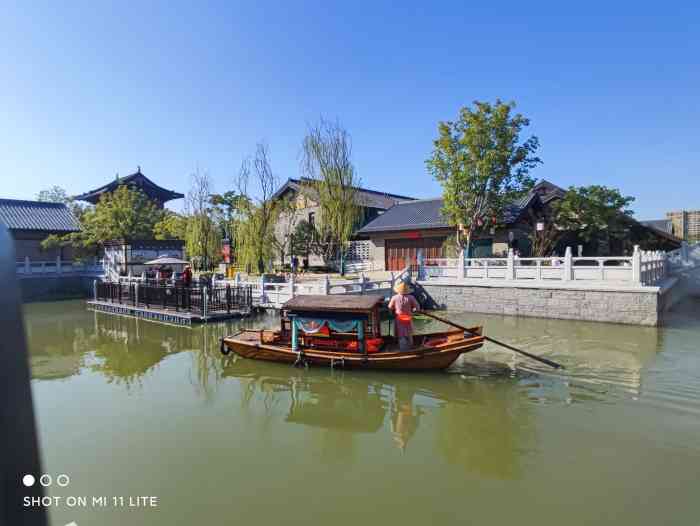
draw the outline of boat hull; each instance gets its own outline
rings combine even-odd
[[[442,345],[431,347],[419,347],[409,351],[381,352],[365,355],[355,352],[341,352],[312,349],[305,349],[300,353],[294,351],[286,344],[262,343],[262,337],[260,331],[246,331],[241,334],[225,338],[222,342],[222,352],[231,351],[245,358],[292,364],[296,364],[354,369],[409,370],[436,370],[448,368],[461,354],[479,349],[483,344],[483,336],[453,338]]]

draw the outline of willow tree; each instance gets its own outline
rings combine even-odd
[[[267,145],[260,143],[252,160],[246,158],[242,163],[237,182],[239,198],[237,202],[238,219],[235,232],[238,264],[249,271],[254,268],[260,273],[265,272],[266,262],[270,262],[274,259],[275,237],[275,225],[279,215],[279,209],[277,204],[272,198],[276,189],[278,181],[272,170],[269,158],[269,150]]]
[[[358,203],[357,188],[359,184],[351,158],[352,149],[350,134],[337,122],[331,122],[321,118],[318,124],[310,126],[303,141],[302,170],[306,177],[303,192],[318,205],[320,216],[316,225],[317,235],[316,250],[326,263],[339,256],[341,263],[341,274],[344,270],[344,252],[361,218],[361,209]]]
[[[459,247],[466,248],[468,256],[471,241],[476,233],[485,228],[501,224],[507,206],[531,188],[534,182],[528,172],[542,161],[535,154],[539,145],[537,137],[532,136],[521,142],[520,135],[523,129],[529,125],[529,120],[519,114],[513,114],[514,104],[497,100],[494,104],[476,101],[472,107],[463,107],[456,121],[439,122],[438,134],[431,157],[426,162],[428,170],[443,186],[443,217],[458,230],[456,240]]]
[[[197,170],[191,177],[191,186],[186,197],[185,208],[186,225],[185,232],[186,250],[189,257],[197,261],[199,269],[210,270],[219,259],[221,248],[221,234],[216,217],[216,211],[211,202],[211,197],[213,193],[211,179],[208,173]]]

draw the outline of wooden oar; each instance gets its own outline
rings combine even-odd
[[[493,343],[499,345],[517,353],[521,354],[535,360],[550,366],[556,369],[563,368],[563,365],[548,359],[535,355],[514,347],[508,344],[494,339],[487,336],[483,336],[484,339]],[[422,314],[462,330],[468,333],[476,335],[474,332],[458,324],[425,311],[416,311],[417,314]]]

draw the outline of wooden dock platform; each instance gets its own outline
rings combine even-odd
[[[248,316],[253,308],[251,287],[191,287],[177,286],[158,283],[152,284],[141,282],[128,283],[114,282],[100,282],[95,280],[93,298],[87,301],[88,308],[98,311],[118,315],[135,317],[170,324],[189,326],[193,324],[214,322],[228,319]]]
[[[171,324],[188,326],[193,324],[214,322],[237,318],[246,317],[251,314],[251,309],[237,309],[230,312],[215,312],[204,316],[200,314],[168,309],[161,309],[152,307],[148,308],[141,306],[136,307],[131,305],[103,301],[89,300],[87,304],[89,308],[96,311],[125,316],[135,317],[158,322]]]

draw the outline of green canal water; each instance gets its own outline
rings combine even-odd
[[[452,320],[487,326],[487,333],[566,364],[566,370],[558,373],[489,346],[462,359],[446,374],[367,373],[304,369],[220,356],[217,340],[240,324],[180,328],[91,312],[79,301],[25,305],[26,323],[30,346],[33,386],[45,472],[70,476],[69,487],[51,486],[50,496],[88,496],[87,507],[52,507],[52,524],[61,526],[74,520],[79,526],[239,524],[250,525],[464,524],[619,525],[700,524],[700,299],[680,304],[661,329],[589,323],[448,313]],[[129,507],[129,497],[157,496],[157,508]],[[276,325],[277,317],[270,315],[244,322],[246,326]],[[108,506],[91,506],[92,496],[108,496]],[[115,506],[112,497],[124,497],[124,507]]]

